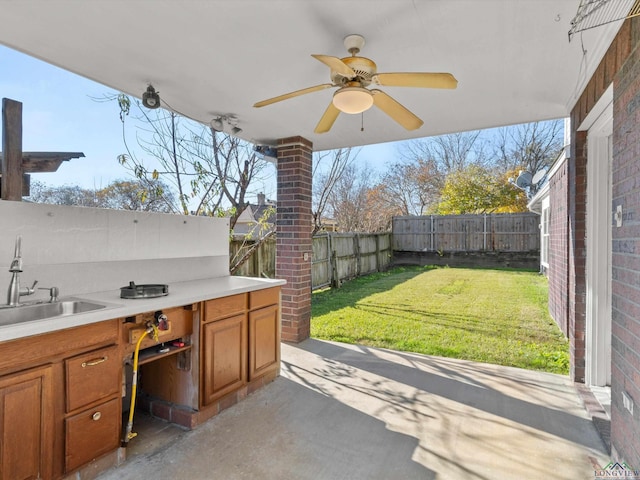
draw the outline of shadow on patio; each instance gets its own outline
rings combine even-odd
[[[101,476],[101,480],[149,478],[229,479],[244,478],[286,479],[479,479],[514,478],[525,479],[556,478],[561,479],[594,478],[594,462],[604,466],[608,461],[603,444],[585,411],[575,388],[567,377],[498,366],[320,341],[311,339],[297,345],[282,344],[282,377],[192,432],[182,432],[172,441],[131,458],[126,464]]]

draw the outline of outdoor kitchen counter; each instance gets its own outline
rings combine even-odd
[[[68,297],[76,297],[106,305],[106,308],[85,313],[62,316],[47,319],[0,326],[0,342],[15,339],[31,336],[118,318],[131,316],[146,312],[182,306],[207,300],[283,285],[287,282],[279,279],[266,279],[231,276],[224,276],[215,278],[170,283],[168,287],[168,295],[154,298],[128,299],[120,298],[120,289],[76,295],[62,295],[61,299]]]

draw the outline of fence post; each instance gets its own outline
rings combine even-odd
[[[337,268],[337,256],[336,252],[332,250],[330,259],[331,258],[330,262],[331,266],[331,288],[340,288],[340,281]]]
[[[354,244],[355,266],[355,277],[358,277],[360,275],[361,267],[360,249],[359,234],[356,233],[354,236],[354,240],[353,244]]]
[[[485,212],[483,220],[484,221],[483,234],[483,248],[485,252],[487,249],[487,215]]]
[[[434,244],[434,233],[435,235],[434,228],[434,220],[433,215],[430,215],[430,249],[432,252],[435,251]]]

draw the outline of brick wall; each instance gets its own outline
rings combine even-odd
[[[570,345],[571,364],[570,373],[572,380],[583,383],[585,374],[585,360],[586,280],[585,274],[586,258],[585,238],[586,232],[586,194],[587,134],[583,131],[576,131],[610,84],[614,81],[614,93],[616,88],[616,79],[628,68],[627,59],[631,50],[631,39],[632,25],[636,25],[636,20],[627,20],[623,25],[594,73],[587,84],[571,113],[571,151],[568,163],[568,257],[568,282],[567,297],[568,307],[567,328]]]
[[[613,125],[612,206],[623,205],[623,226],[612,230],[613,249],[612,266],[612,381],[611,389],[612,399],[611,432],[613,453],[617,459],[625,461],[636,469],[640,468],[640,44],[640,19],[636,18],[631,22],[627,21],[626,30],[622,31],[628,44],[628,48],[618,46],[618,57],[623,64],[614,79]],[[635,406],[633,414],[623,407],[623,392],[634,400]]]
[[[568,173],[567,162],[564,161],[549,180],[550,211],[549,226],[549,255],[548,259],[549,265],[548,273],[549,285],[549,312],[563,333],[568,337],[568,300],[567,296],[568,288]]]
[[[301,136],[279,140],[278,149],[277,198],[278,203],[276,225],[277,234],[276,247],[276,277],[287,280],[287,284],[282,287],[282,339],[286,341],[299,342],[310,337],[311,296],[312,216],[312,144]]]

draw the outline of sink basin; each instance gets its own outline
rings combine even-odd
[[[54,303],[42,303],[22,305],[17,307],[0,308],[0,325],[8,325],[18,323],[59,317],[83,313],[105,308],[106,305],[78,298],[66,298]]]

